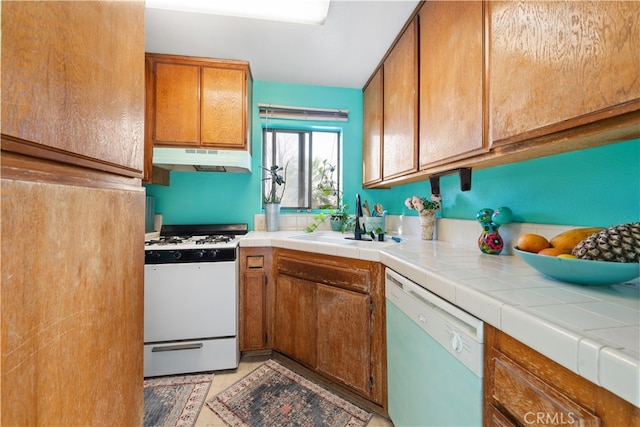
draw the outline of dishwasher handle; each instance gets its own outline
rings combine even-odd
[[[426,305],[454,326],[465,332],[477,342],[483,343],[483,321],[473,316],[465,311],[436,295],[419,285],[400,275],[393,270],[387,269],[385,275],[387,281],[393,283],[402,289],[402,291],[417,299],[422,303]]]

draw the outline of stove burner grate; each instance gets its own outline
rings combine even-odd
[[[231,235],[214,235],[210,236],[206,236],[202,238],[195,240],[195,244],[208,244],[223,243],[227,243],[233,240],[234,240],[235,236]]]
[[[145,242],[145,246],[158,245],[162,246],[165,245],[176,245],[189,243],[193,243],[197,245],[214,244],[222,244],[231,242],[235,239],[235,235],[210,235],[206,236],[161,236],[157,239],[152,239]]]

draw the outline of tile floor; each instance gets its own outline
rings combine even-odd
[[[216,372],[213,380],[206,400],[208,400],[220,392],[224,390],[243,377],[261,365],[261,364],[270,357],[253,357],[249,359],[242,359],[237,369],[233,371],[228,371]],[[219,419],[215,413],[204,404],[195,425],[197,427],[221,427],[226,425]],[[391,421],[379,415],[375,414],[367,427],[393,427]]]

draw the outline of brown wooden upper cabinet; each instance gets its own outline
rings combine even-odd
[[[483,2],[473,1],[426,1],[419,10],[419,31],[420,61],[419,94],[420,99],[419,120],[419,148],[420,170],[487,150],[483,133]]]
[[[416,11],[376,72],[384,72],[381,84],[374,73],[364,91],[363,186],[368,187],[389,187],[427,179],[429,175],[463,167],[484,168],[613,143],[640,137],[640,10],[636,2],[570,1],[450,1],[429,0],[419,3]],[[379,146],[374,133],[380,130],[375,118],[380,114],[375,95],[382,84],[383,107],[382,112],[383,144],[381,161],[377,161]]]
[[[383,95],[383,167],[382,174],[384,179],[393,178],[417,171],[418,167],[418,19],[414,18],[385,59],[383,65],[384,74]]]
[[[383,70],[380,66],[363,91],[363,108],[366,113],[363,118],[363,184],[367,186],[375,184],[382,180],[382,148],[383,126]]]
[[[146,53],[147,75],[147,137],[151,139],[153,145],[174,146],[202,146],[224,149],[248,149],[250,95],[252,83],[248,62],[242,61],[222,60]]]
[[[2,150],[54,161],[95,169],[141,179],[143,171],[143,145],[142,128],[144,109],[144,85],[143,68],[135,56],[140,43],[144,44],[143,36],[139,37],[139,5],[132,2],[127,5],[105,2],[99,4],[77,3],[67,5],[29,2],[2,2],[2,15]],[[120,52],[117,62],[107,53]],[[45,33],[51,28],[57,28],[54,35]],[[108,32],[100,26],[109,21]],[[73,26],[63,20],[73,20]],[[129,49],[121,52],[125,45]]]
[[[615,1],[611,2],[587,1],[527,2],[489,1],[490,45],[489,91],[490,97],[490,137],[494,145],[513,143],[543,136],[640,110],[640,8],[636,2]]]

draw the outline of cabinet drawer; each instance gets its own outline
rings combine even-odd
[[[228,338],[193,341],[183,341],[176,343],[144,344],[144,377],[181,374],[209,371],[221,369],[233,369],[237,368],[239,361],[238,343],[236,337]]]
[[[312,261],[301,260],[284,257],[279,257],[277,266],[278,273],[287,275],[312,282],[325,284],[363,293],[370,293],[371,287],[371,281],[369,271],[358,269],[348,265],[327,265]]]
[[[260,255],[251,255],[246,257],[246,267],[249,269],[262,269],[264,266],[264,256]]]
[[[575,424],[582,426],[600,426],[599,418],[548,384],[526,370],[504,355],[499,354],[492,361],[493,368],[491,373],[495,384],[492,397],[496,405],[501,408],[500,412],[506,413],[520,424],[526,425]]]

